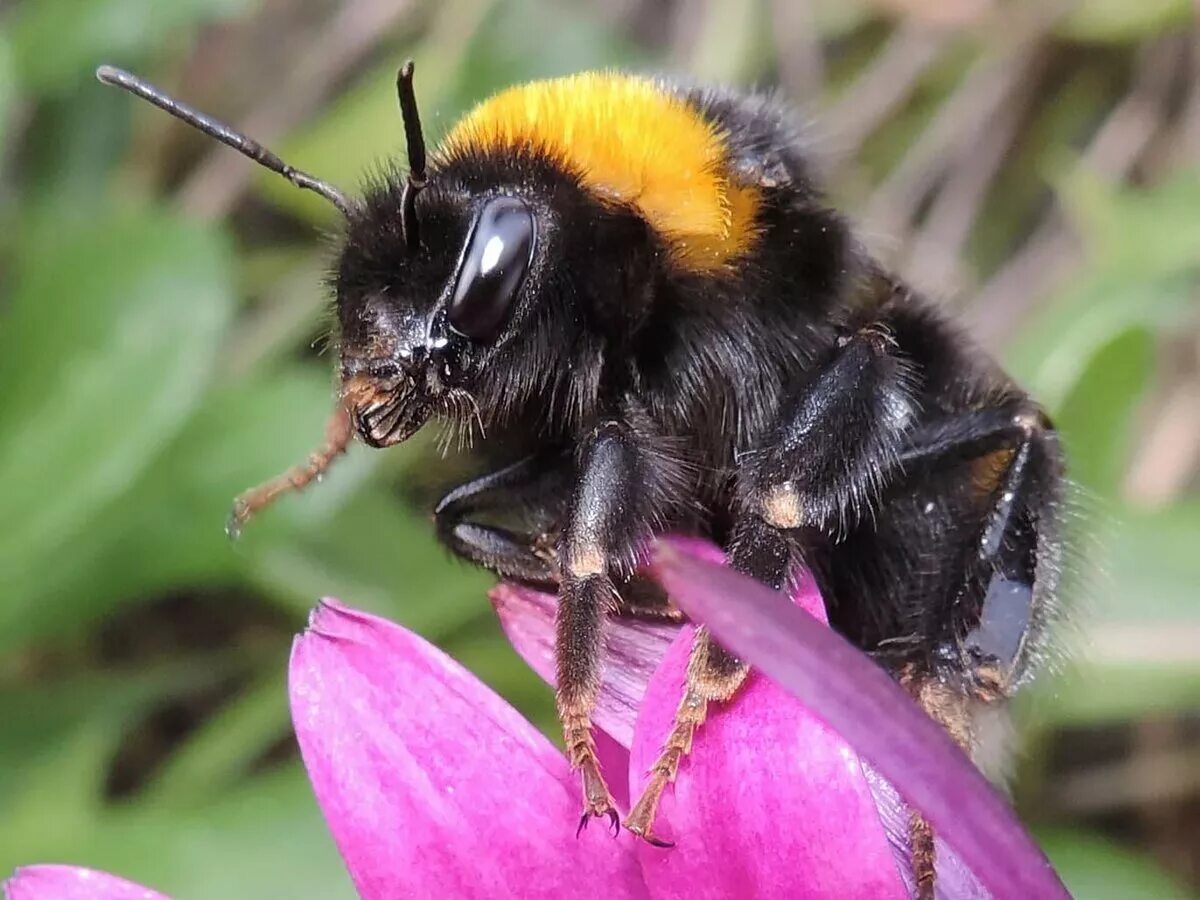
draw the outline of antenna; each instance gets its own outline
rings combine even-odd
[[[413,85],[414,63],[409,59],[399,70],[397,78],[397,90],[406,139],[409,169],[403,192],[401,224],[406,243],[410,249],[416,249],[420,240],[415,208],[416,195],[426,186],[426,150]]]
[[[103,83],[121,88],[145,100],[176,118],[234,149],[268,169],[286,178],[297,187],[315,192],[329,201],[347,218],[354,212],[354,205],[340,190],[329,184],[289,165],[275,154],[257,142],[227,125],[175,99],[147,81],[113,66],[103,65],[96,70],[96,78]]]

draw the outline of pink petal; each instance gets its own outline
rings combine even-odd
[[[922,812],[984,886],[998,898],[1068,897],[1052,867],[995,791],[942,730],[920,710],[894,681],[857,649],[769,589],[728,569],[695,559],[665,545],[658,546],[653,567],[672,598],[691,618],[704,623],[725,646],[775,681],[837,731],[885,778]]]
[[[603,730],[595,727],[594,736],[597,757],[603,774],[612,796],[619,810],[623,813],[630,809],[630,797],[628,777],[629,765],[629,750]]]
[[[594,717],[594,723],[627,749],[632,744],[634,724],[646,685],[670,643],[679,632],[681,626],[624,619],[611,619],[606,624],[603,674]],[[555,682],[554,645],[555,639],[554,620],[557,597],[530,588],[509,584],[500,584],[489,595],[505,633],[514,648],[536,674],[552,686]]]
[[[915,878],[912,871],[909,826],[911,810],[892,786],[868,765],[862,764],[864,772],[900,873],[909,894],[915,895]],[[935,900],[990,900],[991,896],[957,854],[939,835],[935,835],[935,865],[936,869]]]
[[[19,868],[2,886],[5,900],[168,900],[166,895],[110,874],[88,868],[65,865],[33,865]]]
[[[642,897],[646,895],[626,837],[618,841],[596,826],[576,839],[574,831],[581,807],[579,786],[560,753],[528,722],[463,668],[417,636],[385,620],[324,600],[312,617],[309,631],[296,640],[290,666],[290,696],[296,733],[316,796],[360,895],[365,898],[438,897]]]
[[[762,898],[900,898],[907,897],[857,756],[842,740],[771,680],[755,673],[731,703],[712,707],[674,786],[664,795],[658,818],[659,836],[677,841],[675,848],[665,851],[646,846],[640,850],[645,877],[654,897],[721,898],[741,895]],[[661,748],[682,697],[692,629],[688,628],[674,643],[650,683],[639,715],[631,757],[630,784],[640,790]],[[807,578],[796,591],[797,603],[823,616],[824,608],[812,582]]]
[[[680,627],[616,620],[610,624],[607,652],[620,661],[622,677],[608,677],[602,685],[599,701],[597,744],[609,784],[622,808],[628,808],[627,751],[605,733],[616,735],[625,747],[631,746],[636,714],[650,679],[678,632]],[[510,642],[531,668],[553,687],[554,681],[553,650],[556,597],[524,587],[504,584],[494,588],[490,596]],[[910,810],[889,783],[868,766],[862,766],[901,877],[912,893],[908,824]],[[938,838],[936,895],[940,900],[988,897],[987,893],[951,848]],[[721,564],[725,555],[710,542],[690,537],[670,536],[660,540],[691,555]],[[799,583],[793,599],[816,618],[825,621],[825,608],[811,581]]]

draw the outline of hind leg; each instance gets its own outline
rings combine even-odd
[[[1057,439],[1048,422],[1037,411],[1019,406],[971,413],[916,430],[902,454],[907,475],[895,488],[900,502],[884,501],[873,536],[834,552],[832,579],[837,602],[859,601],[861,619],[870,619],[869,605],[893,613],[876,640],[864,640],[924,709],[945,728],[987,774],[997,775],[997,730],[1006,719],[1006,701],[1030,676],[1052,610],[1061,553],[1062,464]],[[914,815],[910,829],[913,871],[919,898],[934,896],[935,860],[933,833],[921,816]],[[879,558],[904,561],[887,568],[878,565]]]
[[[1063,469],[1057,437],[1046,418],[1033,409],[1001,409],[969,414],[950,424],[939,424],[916,431],[904,453],[907,475],[895,490],[925,504],[885,504],[879,513],[881,532],[908,536],[905,558],[934,557],[943,570],[932,596],[898,599],[900,634],[878,641],[879,657],[901,676],[923,671],[980,701],[1008,697],[1030,677],[1052,609],[1062,551],[1061,516]],[[950,427],[958,432],[948,444],[942,437]]]

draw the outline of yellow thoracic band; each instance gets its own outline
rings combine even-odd
[[[473,154],[533,149],[573,171],[596,197],[632,206],[665,241],[674,263],[683,270],[704,272],[720,268],[750,249],[755,240],[759,195],[755,187],[733,182],[725,135],[685,100],[652,79],[615,73],[586,73],[512,87],[475,106],[449,133],[438,152],[442,163]]]

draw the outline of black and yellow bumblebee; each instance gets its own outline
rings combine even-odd
[[[99,78],[134,92],[337,205],[346,223],[332,282],[336,298],[341,401],[324,445],[308,463],[238,500],[238,523],[279,493],[310,482],[356,436],[374,448],[405,441],[431,419],[449,419],[486,434],[475,450],[482,474],[448,493],[434,511],[438,535],[453,552],[502,576],[557,589],[557,699],[569,761],[583,776],[583,816],[618,816],[595,755],[590,718],[601,667],[601,635],[606,615],[678,617],[665,596],[635,578],[635,565],[653,535],[668,531],[706,535],[725,548],[732,566],[777,589],[800,564],[816,574],[834,628],[891,672],[982,766],[1008,698],[1031,677],[1053,611],[1060,566],[1064,470],[1056,432],[1038,405],[935,307],[874,261],[816,185],[809,151],[785,109],[772,99],[610,72],[582,74],[512,87],[484,101],[452,128],[428,162],[408,64],[397,79],[410,165],[374,180],[357,199],[286,164],[262,146],[117,69],[101,68]],[[709,705],[732,698],[748,670],[700,629],[673,734],[624,826],[653,843],[655,811]],[[913,863],[923,895],[933,891],[933,847],[928,827],[913,819]]]

